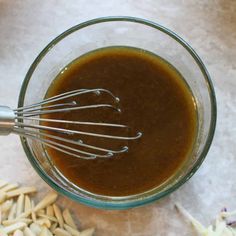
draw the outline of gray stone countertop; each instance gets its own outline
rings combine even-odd
[[[120,211],[109,211],[94,209],[71,201],[63,197],[60,198],[61,203],[73,209],[80,221],[81,227],[93,226],[97,227],[96,236],[103,236],[155,236],[194,235],[194,231],[174,209],[174,203],[179,202],[195,217],[205,224],[209,224],[219,210],[225,206],[232,210],[236,209],[236,95],[236,0],[230,0],[187,0],[174,0],[170,1],[158,0],[106,0],[102,1],[96,0],[70,0],[66,1],[60,0],[0,0],[0,103],[14,107],[16,106],[21,84],[29,66],[37,55],[47,43],[60,33],[72,26],[88,19],[110,15],[125,15],[136,16],[152,20],[169,28],[177,33],[187,41],[197,52],[204,62],[212,78],[215,88],[218,105],[218,118],[215,138],[205,161],[196,174],[183,186],[166,198],[147,206],[135,209]],[[7,137],[0,137],[0,177],[12,181],[16,181],[26,185],[37,185],[42,195],[50,189],[40,178],[33,169],[27,159],[22,148],[18,137],[11,135]]]

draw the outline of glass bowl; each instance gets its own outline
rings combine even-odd
[[[160,198],[172,192],[183,184],[192,176],[202,163],[209,149],[213,138],[216,122],[216,101],[214,91],[210,77],[202,61],[192,48],[182,39],[178,35],[164,27],[155,23],[142,19],[130,17],[105,17],[88,21],[77,25],[64,32],[53,40],[45,47],[32,64],[24,80],[20,93],[18,107],[28,105],[39,101],[43,99],[49,86],[58,73],[69,63],[83,54],[99,48],[113,46],[128,46],[145,49],[163,58],[173,65],[181,74],[192,91],[196,101],[196,107],[198,118],[198,129],[195,143],[188,162],[184,165],[178,173],[160,186],[140,194],[121,197],[113,197],[93,194],[77,187],[61,176],[53,165],[49,162],[41,144],[23,137],[21,139],[25,152],[31,164],[42,178],[53,188],[58,192],[74,200],[94,207],[106,209],[124,209],[144,205]]]

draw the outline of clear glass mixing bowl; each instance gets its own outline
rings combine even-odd
[[[61,176],[53,165],[49,162],[41,144],[22,137],[21,141],[28,158],[32,165],[41,177],[52,187],[58,192],[76,201],[95,207],[109,209],[124,209],[144,205],[160,198],[172,192],[184,183],[192,176],[202,163],[209,149],[213,138],[216,122],[216,101],[214,91],[210,77],[202,61],[192,48],[182,39],[176,34],[162,26],[152,22],[142,19],[130,17],[106,17],[92,20],[82,23],[71,28],[57,37],[47,45],[34,61],[29,70],[24,80],[20,93],[18,107],[28,105],[42,100],[49,86],[58,73],[69,63],[83,54],[98,48],[121,45],[142,48],[160,56],[172,64],[183,76],[191,89],[196,101],[196,107],[198,115],[198,130],[195,144],[188,162],[182,168],[176,175],[160,186],[140,194],[122,197],[114,197],[97,195],[86,191],[77,187]]]

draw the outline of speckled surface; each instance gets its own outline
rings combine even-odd
[[[62,197],[60,201],[72,208],[79,218],[82,227],[93,226],[97,228],[96,236],[125,236],[129,235],[138,236],[172,236],[176,235],[187,236],[195,235],[193,230],[174,209],[174,203],[179,202],[192,214],[204,223],[209,223],[213,217],[223,206],[236,210],[236,128],[235,124],[236,114],[236,0],[219,0],[199,1],[191,0],[187,1],[179,0],[168,1],[154,0],[108,0],[101,1],[95,0],[64,1],[60,0],[0,0],[0,104],[16,106],[18,95],[22,81],[32,61],[46,44],[61,32],[74,25],[85,20],[101,16],[112,15],[128,15],[142,17],[159,23],[173,30],[189,42],[201,57],[208,69],[215,87],[218,104],[218,122],[214,141],[205,161],[197,173],[183,186],[171,195],[160,201],[141,208],[122,211],[108,211],[93,209],[73,202]],[[39,187],[43,193],[49,191],[49,187],[43,182],[30,165],[23,151],[18,137],[12,135],[7,137],[0,137],[0,177],[13,181],[17,181],[23,184],[35,185]]]

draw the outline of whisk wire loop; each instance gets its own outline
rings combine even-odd
[[[134,135],[128,135],[131,129],[127,125],[103,122],[84,121],[80,121],[46,118],[43,115],[55,113],[70,112],[91,109],[110,109],[116,112],[120,112],[120,109],[118,108],[119,98],[114,95],[111,91],[101,88],[97,88],[95,89],[79,89],[62,93],[33,104],[17,108],[13,110],[8,107],[0,106],[0,134],[6,135],[12,132],[13,133],[28,139],[39,142],[43,145],[73,157],[84,159],[107,158],[111,158],[116,154],[120,154],[128,151],[128,146],[125,145],[117,149],[101,147],[82,142],[83,137],[87,136],[95,138],[119,140],[125,142],[138,139],[142,136],[142,132],[138,132]],[[94,94],[98,96],[104,93],[112,98],[112,103],[101,103],[85,105],[79,105],[78,98],[82,95],[87,95]],[[125,131],[125,135],[118,135],[85,131],[81,130],[81,126],[94,127],[109,127],[109,129],[121,129]],[[74,129],[55,127],[56,124],[67,125],[72,125],[78,127],[78,129]],[[82,137],[78,140],[73,140],[77,136]],[[67,102],[68,99],[72,99],[72,101]],[[43,125],[45,121],[47,125]],[[54,126],[49,125],[54,123]]]

